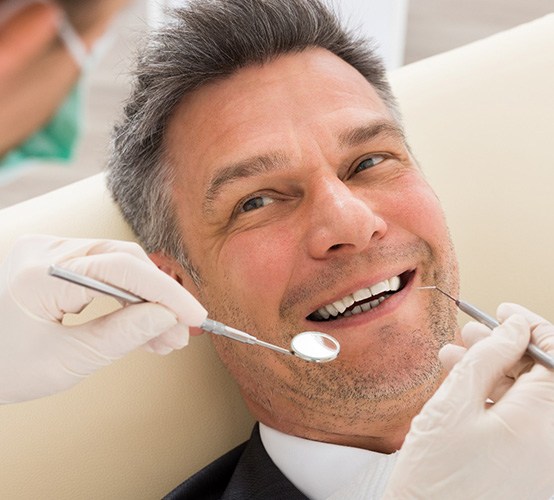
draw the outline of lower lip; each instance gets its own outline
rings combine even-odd
[[[310,322],[313,326],[314,324],[324,326],[323,330],[327,331],[336,327],[342,328],[343,327],[359,326],[368,322],[373,322],[381,317],[392,313],[399,307],[401,303],[412,289],[415,281],[416,271],[413,271],[409,276],[408,281],[402,289],[388,298],[376,307],[364,312],[351,316],[329,321],[314,322]]]

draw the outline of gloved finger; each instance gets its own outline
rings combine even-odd
[[[554,371],[545,367],[538,363],[534,363],[529,371],[521,375],[505,395],[491,410],[504,423],[511,422],[510,429],[511,433],[518,436],[521,442],[534,443],[531,449],[545,451],[550,450],[550,458],[546,463],[552,463],[554,448],[544,448],[544,438],[538,437],[536,429],[554,429]]]
[[[532,325],[532,330],[531,334],[532,342],[545,351],[554,354],[554,325],[539,315],[517,304],[505,303],[500,305],[497,312],[500,318],[508,317],[510,315],[514,313],[522,314]]]
[[[152,261],[130,258],[126,253],[114,252],[116,253],[103,254],[92,257],[80,257],[67,261],[66,266],[72,270],[129,291],[150,302],[162,304],[175,312],[180,322],[190,326],[198,326],[207,318],[207,310],[183,287],[178,282],[162,271],[158,269]]]
[[[476,322],[469,322],[461,329],[461,335],[464,345],[463,347],[458,345],[450,344],[445,345],[439,352],[439,358],[444,368],[449,372],[455,364],[459,362],[469,348],[478,342],[490,336],[491,330],[483,324]]]
[[[440,349],[438,355],[441,363],[447,372],[450,372],[455,365],[461,360],[467,351],[464,347],[452,344],[447,344]]]
[[[514,366],[505,373],[506,380],[499,382],[504,388],[500,391],[495,390],[488,396],[492,399],[498,399],[513,383],[514,379],[518,378],[523,373],[529,370],[532,365],[532,360],[524,355]],[[490,336],[492,332],[490,328],[478,322],[470,321],[462,329],[461,333],[464,343],[468,348],[477,343]]]
[[[150,260],[143,248],[138,244],[134,242],[120,240],[98,239],[74,238],[54,238],[49,243],[46,239],[45,243],[49,244],[48,251],[57,257],[54,263],[61,264],[75,257],[100,255],[108,253],[123,253],[131,255],[146,262]]]
[[[554,325],[541,316],[518,304],[508,303],[503,303],[498,307],[497,314],[501,321],[513,314],[520,314],[525,317],[527,321],[531,324],[531,342],[539,347],[544,351],[554,355]],[[528,361],[526,369],[529,370],[533,362],[532,358],[527,357],[523,358]]]
[[[554,355],[554,326],[550,323],[544,320],[538,324],[534,325],[532,329],[531,335],[533,343],[549,354]]]
[[[516,363],[515,367],[508,371],[505,376],[498,380],[488,396],[489,399],[496,402],[504,395],[507,390],[511,388],[514,383],[516,378],[523,372],[528,370],[532,364],[525,356],[522,359]],[[463,347],[451,344],[446,344],[439,352],[439,358],[443,366],[447,372],[450,372],[457,363],[460,362],[463,357],[467,352],[467,349]]]
[[[141,347],[143,349],[154,354],[161,355],[166,355],[171,353],[174,349],[162,342],[157,342],[157,339],[155,339]]]
[[[503,378],[518,362],[522,356],[528,342],[530,331],[529,323],[521,316],[515,315],[494,330],[490,336],[473,345],[454,368],[450,374],[454,374],[454,387],[447,387],[450,392],[457,395],[458,399],[464,399],[473,403],[477,409],[483,408],[483,404],[493,393],[498,384],[504,384]],[[449,380],[449,376],[445,382]]]
[[[516,379],[509,376],[505,376],[499,379],[491,390],[489,395],[489,399],[496,403],[500,401],[507,391],[511,389],[514,384]]]
[[[188,325],[199,326],[207,316],[207,312],[192,295],[166,274],[159,270],[137,243],[114,240],[99,240],[62,238],[40,235],[32,235],[20,238],[13,248],[9,275],[13,276],[13,287],[10,291],[21,309],[32,315],[52,321],[59,321],[65,312],[80,312],[98,293],[85,288],[53,278],[47,274],[47,269],[50,264],[57,264],[77,272],[128,290],[152,302],[161,303],[174,311],[182,322]]]
[[[155,350],[147,343],[142,346],[141,345],[141,349],[145,351],[153,354],[157,354]]]
[[[149,263],[149,258],[137,244],[112,240],[75,239],[54,237],[45,235],[27,235],[18,239],[7,258],[4,265],[7,275],[7,287],[12,298],[24,312],[34,317],[51,321],[60,321],[64,312],[80,312],[98,293],[49,276],[47,272],[49,265],[58,264],[63,267],[68,260],[81,256],[93,256],[100,252],[108,253],[119,252],[128,255],[129,260],[141,260]]]
[[[497,311],[497,317],[500,322],[504,322],[507,318],[514,314],[518,314],[526,318],[531,325],[540,323],[546,320],[543,317],[518,304],[512,303],[503,303],[498,306]]]
[[[495,402],[500,400],[507,390],[511,388],[515,381],[523,374],[528,372],[534,365],[534,361],[528,356],[524,355],[509,369],[504,373],[504,377],[498,381],[491,391],[489,397]]]
[[[459,362],[469,348],[478,342],[490,336],[492,331],[484,325],[478,322],[471,321],[464,325],[461,331],[461,335],[464,345],[463,347],[458,345],[450,344],[445,345],[439,352],[439,358],[443,366],[447,371],[451,371],[454,365]]]
[[[461,336],[465,346],[468,348],[491,335],[491,329],[484,325],[478,322],[474,321],[470,321],[463,326],[461,330]]]
[[[90,360],[97,360],[98,364],[102,365],[120,358],[151,340],[168,331],[177,325],[177,319],[171,311],[161,305],[149,303],[144,303],[130,306],[77,327],[68,328],[67,336],[70,341],[80,344],[78,351],[80,356],[87,351],[82,349],[83,345],[88,348],[87,354]]]
[[[491,336],[474,345],[476,349],[483,345],[495,347],[489,354],[488,363],[483,363],[483,370],[490,370],[491,376],[487,395],[493,399],[497,400],[521,373],[529,368],[529,359],[522,359],[530,337],[530,326],[527,320],[521,315],[514,314],[492,331]]]
[[[142,248],[137,244],[132,242],[115,240],[73,238],[63,238],[47,235],[35,235],[21,236],[14,244],[11,254],[17,257],[14,263],[14,268],[24,269],[42,267],[52,264],[62,264],[68,260],[81,256],[90,256],[108,253],[121,252],[128,254],[145,261],[150,260]]]
[[[162,344],[174,350],[180,349],[188,345],[189,337],[189,330],[187,326],[179,323],[173,327],[147,343],[153,346],[162,345]]]

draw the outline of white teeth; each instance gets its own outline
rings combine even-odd
[[[369,289],[368,288],[364,288],[362,289],[357,291],[352,294],[353,298],[355,302],[364,300],[370,297],[371,297],[371,293]]]
[[[351,295],[349,295],[342,299],[342,301],[345,305],[347,308],[354,304],[355,300],[354,299]]]
[[[337,316],[339,312],[338,311],[334,306],[333,304],[328,304],[330,305],[326,305],[325,308],[329,313],[329,314],[333,316]]]
[[[390,281],[387,280],[380,282],[370,287],[371,293],[374,296],[379,294],[380,293],[391,290],[390,289],[389,282]]]
[[[318,308],[318,312],[324,319],[328,319],[330,316],[330,315],[325,308],[320,308],[319,310]]]
[[[333,305],[337,310],[339,313],[343,313],[346,309],[348,307],[344,304],[343,300],[341,300],[334,302]]]
[[[400,288],[401,282],[399,277],[398,276],[392,277],[394,278],[389,279],[389,284],[391,292],[392,291],[396,291]]]
[[[382,297],[359,305],[350,310],[346,310],[356,302],[360,302],[385,292],[394,292],[399,290],[401,286],[401,281],[398,275],[385,280],[369,287],[360,289],[352,294],[318,309],[317,311],[323,319],[328,319],[332,316],[335,317],[342,313],[346,317],[350,316],[354,314],[358,314],[363,311],[367,311],[375,307],[384,301],[386,297]]]

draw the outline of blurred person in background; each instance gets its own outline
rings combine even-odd
[[[82,82],[93,65],[106,42],[110,25],[116,16],[129,4],[129,0],[91,0],[83,2],[40,0],[0,0],[0,172],[16,167],[29,161],[69,161],[77,143],[82,119]]]

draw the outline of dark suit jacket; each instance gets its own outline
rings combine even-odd
[[[255,425],[250,440],[232,450],[188,479],[166,496],[164,500],[176,500],[180,499],[197,500],[308,500],[305,496],[284,476],[272,461],[265,450],[261,441],[258,424]]]

